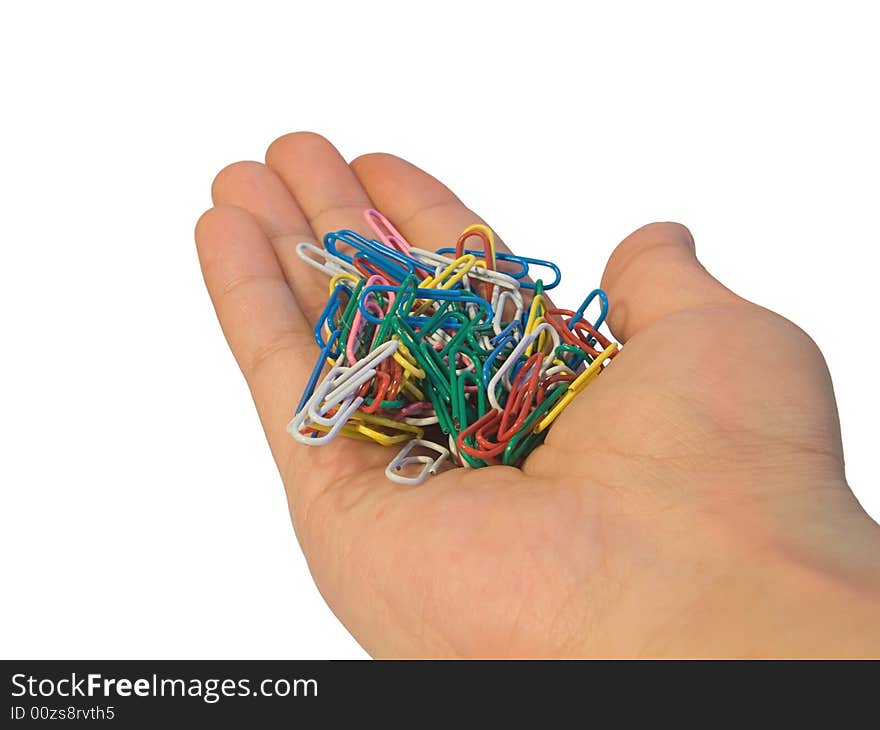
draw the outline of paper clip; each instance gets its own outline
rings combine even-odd
[[[619,348],[598,330],[608,315],[608,298],[600,289],[593,290],[575,311],[553,307],[544,294],[561,280],[560,269],[550,261],[496,251],[494,232],[481,224],[464,229],[453,247],[432,251],[411,245],[384,215],[369,208],[363,214],[375,240],[348,229],[330,232],[322,238],[323,248],[307,241],[296,245],[297,256],[328,277],[328,298],[313,331],[320,353],[287,429],[298,442],[312,446],[325,444],[340,436],[381,445],[402,447],[385,471],[390,480],[403,484],[418,485],[449,462],[469,469],[497,465],[519,466],[541,442],[559,414],[609,365]],[[443,446],[425,437],[425,428],[435,426],[443,433]],[[472,251],[465,247],[474,238],[482,244]],[[598,301],[598,316],[587,312]],[[430,455],[414,453],[416,448],[428,449]]]
[[[358,277],[360,276],[359,272],[348,262],[309,242],[301,242],[296,245],[296,251],[299,258],[312,267],[330,276],[342,273],[346,273]],[[311,254],[318,259],[307,255]]]
[[[364,211],[364,218],[382,243],[401,252],[408,256],[411,247],[404,237],[390,222],[384,215],[374,209],[368,209]]]
[[[600,372],[604,363],[616,353],[618,345],[612,342],[598,358],[576,378],[568,384],[565,394],[536,427],[535,431],[539,433],[547,428],[570,403]]]
[[[509,373],[512,367],[525,352],[529,345],[540,337],[543,332],[547,332],[554,341],[554,349],[559,343],[559,335],[551,325],[546,323],[541,323],[530,333],[524,336],[498,369],[488,384],[487,395],[490,404],[493,408],[501,410],[501,406],[497,398],[497,389],[499,384],[503,383],[510,389]]]
[[[590,293],[581,305],[575,312],[568,324],[569,329],[573,329],[576,322],[583,318],[586,310],[595,298],[599,297],[601,309],[599,316],[592,324],[593,328],[598,330],[606,318],[608,312],[609,304],[607,294],[601,289],[596,288]]]
[[[322,445],[327,443],[335,438],[337,434],[362,404],[363,398],[358,397],[352,398],[342,404],[331,418],[316,422],[313,417],[313,407],[316,402],[322,401],[326,392],[331,388],[333,383],[332,379],[326,378],[316,388],[313,394],[287,425],[287,431],[299,442],[309,446]],[[303,433],[309,429],[324,433],[322,436]]]
[[[400,484],[417,485],[423,483],[428,476],[437,474],[441,466],[450,457],[450,450],[434,442],[421,439],[413,439],[408,441],[387,467],[385,473],[389,479]],[[403,469],[412,464],[422,464],[423,468],[417,475],[408,477],[400,473]],[[413,449],[418,446],[436,451],[439,456],[435,457],[424,455],[410,455]]]

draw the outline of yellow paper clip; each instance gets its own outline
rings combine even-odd
[[[546,429],[584,388],[598,375],[604,362],[619,349],[617,343],[611,343],[577,378],[568,385],[567,391],[535,428],[535,433],[539,433]]]

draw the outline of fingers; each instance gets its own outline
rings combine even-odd
[[[325,281],[300,259],[295,250],[296,245],[303,241],[315,242],[315,236],[305,215],[283,182],[275,172],[261,163],[248,161],[235,163],[223,169],[216,177],[212,186],[212,198],[215,205],[233,205],[247,210],[259,224],[269,241],[300,307],[309,321],[315,321],[327,298],[327,286]]]
[[[322,136],[309,132],[298,132],[283,136],[273,142],[267,150],[263,176],[264,186],[259,192],[270,192],[275,200],[286,198],[288,202],[283,208],[288,226],[295,224],[292,211],[296,209],[296,226],[306,228],[311,234],[307,237],[286,236],[277,240],[276,245],[284,250],[286,259],[291,259],[288,267],[291,283],[302,308],[310,322],[316,321],[328,299],[327,279],[297,257],[294,248],[302,240],[321,240],[327,232],[348,228],[364,234],[369,232],[362,213],[373,204],[346,162],[332,144]],[[280,213],[283,207],[279,205],[274,209]],[[256,185],[251,188],[257,194]]]
[[[482,219],[464,205],[446,186],[430,175],[403,159],[385,153],[373,153],[356,158],[351,164],[351,168],[375,205],[414,246],[431,250],[454,245],[461,232],[470,225],[483,223]],[[497,238],[497,250],[509,251]]]
[[[308,325],[290,289],[267,235],[253,216],[243,209],[231,206],[218,206],[205,213],[196,225],[196,240],[203,276],[228,343],[249,385],[276,461],[280,466],[286,462],[293,442],[284,429],[314,363],[315,348]]]
[[[662,317],[683,310],[745,301],[726,288],[709,274],[697,260],[693,238],[687,228],[676,223],[653,223],[637,230],[618,245],[608,261],[602,280],[602,287],[608,295],[610,304],[608,321],[611,329],[617,339],[623,342]]]
[[[302,447],[285,431],[316,362],[318,353],[311,327],[287,281],[292,277],[302,291],[312,270],[287,275],[276,254],[278,235],[274,247],[267,231],[294,230],[297,209],[279,193],[271,171],[257,163],[238,164],[232,193],[228,190],[229,179],[221,180],[222,191],[218,197],[231,196],[259,213],[260,219],[242,207],[221,204],[203,214],[196,227],[196,239],[203,275],[228,343],[248,383],[274,457],[284,479],[295,527],[299,528],[315,499],[330,487],[343,482],[348,475],[383,468],[389,457],[382,449],[372,444],[344,439],[319,449]],[[327,299],[325,278],[314,274],[321,283],[321,304]],[[251,190],[242,182],[250,177]],[[298,243],[299,234],[291,234]]]
[[[312,229],[318,238],[331,231],[348,228],[363,234],[370,232],[363,216],[363,211],[374,206],[369,196],[344,159],[332,144],[322,136],[308,132],[299,132],[283,136],[271,144],[266,154],[266,165],[277,173],[305,215]]]

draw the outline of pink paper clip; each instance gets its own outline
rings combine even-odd
[[[409,255],[410,245],[403,236],[384,215],[374,209],[368,209],[364,211],[364,217],[366,221],[381,242],[390,247],[406,255]]]

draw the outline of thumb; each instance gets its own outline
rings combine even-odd
[[[608,323],[615,337],[623,343],[662,317],[682,310],[734,303],[745,302],[711,276],[696,258],[694,241],[689,229],[677,223],[652,223],[637,230],[620,243],[610,257],[602,278],[602,287],[608,295],[610,304]]]

